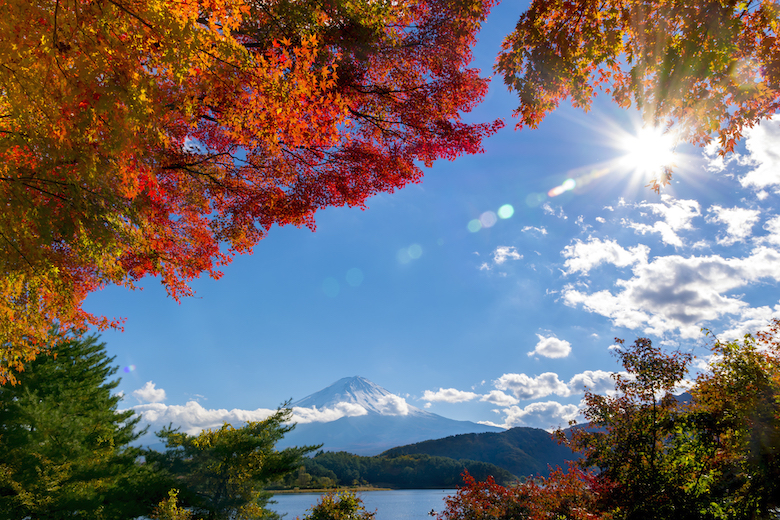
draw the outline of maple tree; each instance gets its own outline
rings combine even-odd
[[[540,520],[551,518],[565,518],[573,520],[587,520],[602,518],[593,513],[596,497],[590,485],[593,475],[571,465],[566,473],[558,468],[551,471],[549,476],[530,479],[513,486],[503,486],[496,484],[491,476],[481,483],[477,481],[465,470],[463,474],[464,486],[459,487],[455,495],[445,498],[446,504],[444,511],[437,516],[437,520],[512,520],[517,519]]]
[[[692,392],[696,404],[694,411],[699,430],[708,443],[716,448],[711,464],[720,477],[715,483],[717,495],[724,497],[722,508],[732,518],[772,518],[780,508],[780,320],[775,319],[768,328],[755,334],[746,336],[742,342],[726,342],[716,341],[712,349],[717,358],[711,371],[700,376]]]
[[[643,337],[628,345],[616,339],[620,348],[615,351],[626,372],[614,375],[616,391],[606,396],[587,391],[584,400],[585,425],[555,432],[555,437],[582,456],[566,473],[557,468],[547,479],[530,479],[515,487],[498,486],[491,478],[481,483],[467,475],[465,484],[449,501],[439,520],[468,520],[515,518],[665,519],[713,519],[776,518],[780,505],[780,459],[780,320],[774,320],[771,327],[741,341],[716,342],[711,346],[714,359],[710,370],[699,373],[686,401],[672,393],[688,373],[693,356],[681,352],[665,353]]]
[[[236,254],[249,252],[274,224],[314,227],[314,212],[327,206],[363,206],[368,197],[421,180],[421,165],[481,151],[481,139],[497,130],[503,123],[465,124],[459,119],[486,94],[487,81],[468,65],[477,30],[495,0],[262,0],[8,0],[0,24],[0,239],[4,253],[0,257],[0,383],[14,380],[13,372],[38,353],[54,323],[64,332],[91,326],[121,326],[121,322],[87,312],[81,306],[87,294],[113,283],[130,287],[145,275],[159,276],[172,298],[190,295],[189,282],[203,273],[219,278],[219,269]]]
[[[703,144],[717,133],[722,153],[732,151],[744,128],[775,114],[780,107],[780,42],[777,38],[780,7],[773,0],[698,0],[682,2],[671,0],[535,0],[520,19],[515,30],[505,39],[496,67],[511,90],[517,91],[520,103],[515,113],[520,119],[518,126],[535,126],[564,99],[570,98],[574,106],[588,108],[600,88],[624,108],[634,104],[643,111],[646,121],[655,126],[676,124],[681,139]],[[656,191],[670,180],[671,171],[667,170],[652,184]]]
[[[573,428],[568,438],[563,431],[556,432],[558,439],[583,455],[580,466],[596,468],[599,473],[593,478],[599,490],[599,509],[617,518],[636,519],[652,517],[673,519],[696,518],[716,518],[713,481],[717,475],[712,465],[717,448],[700,429],[697,416],[674,395],[675,388],[687,374],[692,358],[691,354],[679,352],[665,354],[647,338],[639,338],[629,345],[618,339],[616,353],[626,372],[615,375],[615,395],[602,395],[591,392],[585,392],[583,414],[588,423],[585,427]]]

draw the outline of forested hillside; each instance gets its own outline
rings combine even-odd
[[[508,471],[490,463],[468,460],[456,460],[452,458],[419,454],[410,455],[365,457],[343,452],[320,452],[312,458],[306,458],[298,472],[289,475],[283,480],[272,485],[267,489],[292,488],[296,487],[304,489],[326,488],[338,486],[365,485],[396,488],[453,488],[464,484],[462,473],[466,470],[477,479],[483,480],[491,476],[496,482],[508,484],[517,478]]]
[[[578,458],[568,447],[558,444],[547,431],[534,428],[518,427],[499,433],[464,434],[402,446],[384,452],[382,456],[395,457],[403,455],[424,454],[441,457],[449,457],[455,459],[465,459],[494,464],[520,477],[539,474],[547,475],[550,467],[565,466],[566,461]]]

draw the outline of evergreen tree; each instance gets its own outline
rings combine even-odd
[[[303,456],[319,448],[319,446],[305,446],[276,450],[275,445],[294,425],[289,424],[292,413],[291,409],[283,407],[269,417],[261,421],[251,421],[238,428],[226,423],[219,429],[205,430],[198,435],[190,435],[168,427],[156,434],[166,442],[167,450],[163,453],[151,451],[146,452],[146,460],[175,480],[171,483],[180,489],[182,504],[194,513],[195,517],[210,520],[251,520],[265,518],[278,518],[277,514],[265,508],[272,494],[262,490],[265,485],[281,479],[301,466]]]
[[[104,520],[133,518],[149,513],[167,490],[149,466],[138,463],[139,449],[128,446],[142,433],[134,431],[139,419],[132,411],[117,411],[121,396],[111,394],[120,380],[108,381],[117,369],[95,336],[58,342],[51,350],[51,354],[28,363],[18,377],[18,385],[0,386],[0,520],[17,520],[21,519],[52,520],[68,518]]]

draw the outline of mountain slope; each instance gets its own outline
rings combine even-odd
[[[464,433],[504,431],[498,428],[465,421],[457,421],[424,411],[407,404],[404,399],[360,376],[342,379],[322,390],[293,403],[291,407],[326,409],[333,409],[345,403],[359,405],[365,410],[366,414],[345,417],[329,422],[311,422],[299,425],[278,444],[280,448],[297,445],[310,445],[323,444],[323,449],[330,451],[344,451],[359,455],[376,455],[392,447]]]
[[[564,467],[566,461],[578,458],[570,449],[557,443],[547,431],[534,428],[517,427],[498,433],[476,433],[459,435],[397,447],[386,451],[381,455],[392,456],[422,454],[480,461],[494,464],[505,469],[518,476],[541,474],[548,475],[548,465]]]
[[[407,404],[399,397],[365,378],[358,376],[342,378],[326,388],[293,403],[292,407],[310,408],[315,407],[319,409],[328,408],[334,408],[343,403],[359,404],[369,413],[374,413],[384,415],[397,415],[402,412],[418,415],[432,416],[434,415]]]

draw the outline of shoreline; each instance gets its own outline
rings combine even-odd
[[[276,490],[264,490],[274,495],[279,494],[323,494],[333,492],[351,491],[356,492],[385,491],[423,490],[435,490],[440,489],[443,491],[457,491],[457,488],[390,488],[363,486],[358,486],[356,487],[322,488],[312,489],[298,489]]]
[[[296,494],[315,493],[322,494],[332,492],[352,491],[354,492],[377,491],[388,491],[395,490],[392,488],[384,488],[364,486],[359,486],[355,487],[324,488],[300,489],[270,490],[264,490],[275,495],[278,494]]]

